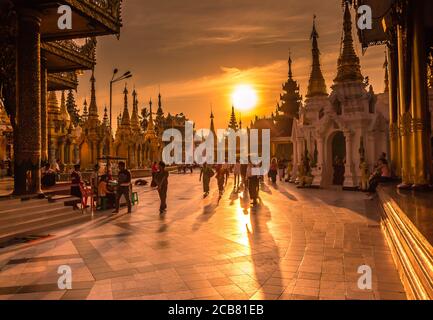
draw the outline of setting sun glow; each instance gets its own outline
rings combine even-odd
[[[246,111],[251,109],[255,107],[257,105],[258,99],[257,93],[251,85],[247,85],[243,84],[244,85],[238,85],[234,90],[232,94],[232,101],[235,108]]]

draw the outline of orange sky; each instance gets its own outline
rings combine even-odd
[[[320,36],[319,40],[322,68],[328,87],[332,86],[332,81],[336,74],[337,59],[339,54],[342,25],[341,0],[312,0],[308,1],[290,0],[221,0],[217,1],[205,0],[145,0],[125,0],[123,6],[123,26],[120,40],[112,36],[99,38],[97,53],[96,82],[98,106],[102,115],[104,105],[109,103],[109,82],[113,68],[118,67],[121,73],[129,69],[135,76],[127,82],[131,93],[134,85],[138,92],[140,109],[147,106],[150,96],[156,102],[159,86],[163,97],[164,111],[174,114],[182,112],[197,123],[197,128],[209,126],[210,103],[212,103],[218,129],[227,127],[231,106],[230,99],[233,87],[240,83],[249,83],[259,92],[259,103],[256,109],[242,115],[245,124],[249,124],[254,115],[269,115],[274,109],[281,90],[281,84],[287,80],[287,63],[289,48],[292,53],[294,78],[300,83],[302,95],[306,93],[311,62],[311,43],[309,39],[311,32],[313,15],[317,14],[317,28]],[[382,92],[384,73],[382,67],[384,59],[384,47],[371,48],[362,57],[360,45],[356,42],[356,48],[361,59],[363,76],[369,76],[376,93]],[[83,99],[90,96],[89,72],[81,76],[78,90],[77,103],[82,108]],[[114,88],[113,121],[123,107],[122,91],[125,83],[117,83]]]

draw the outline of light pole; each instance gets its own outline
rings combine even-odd
[[[112,132],[112,87],[114,83],[127,79],[132,77],[132,73],[129,71],[125,72],[122,76],[115,78],[118,72],[118,70],[116,67],[113,71],[112,79],[110,81],[110,123],[109,121],[110,127],[110,132]]]

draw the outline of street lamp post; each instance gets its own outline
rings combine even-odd
[[[132,77],[132,73],[129,71],[125,72],[122,76],[115,78],[118,72],[118,70],[116,67],[113,71],[112,79],[110,81],[110,117],[109,122],[110,128],[110,132],[112,132],[112,88],[114,83],[127,79]]]

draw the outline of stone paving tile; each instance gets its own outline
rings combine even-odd
[[[231,195],[232,181],[219,204],[214,180],[211,195],[203,200],[198,175],[172,175],[170,179],[167,215],[161,217],[158,212],[158,196],[148,188],[139,189],[140,203],[132,215],[121,216],[101,226],[84,230],[79,235],[37,244],[0,255],[0,299],[150,299],[275,299],[289,300],[306,299],[311,300],[356,299],[404,299],[405,295],[388,247],[377,220],[377,211],[357,193],[322,190],[299,190],[288,184],[280,184],[276,187],[266,185],[261,193],[261,205],[252,211],[248,202],[243,200],[243,194]],[[358,266],[368,264],[373,270],[373,290],[363,292],[357,288]],[[57,267],[68,264],[73,270],[73,290],[62,291],[57,288]]]

